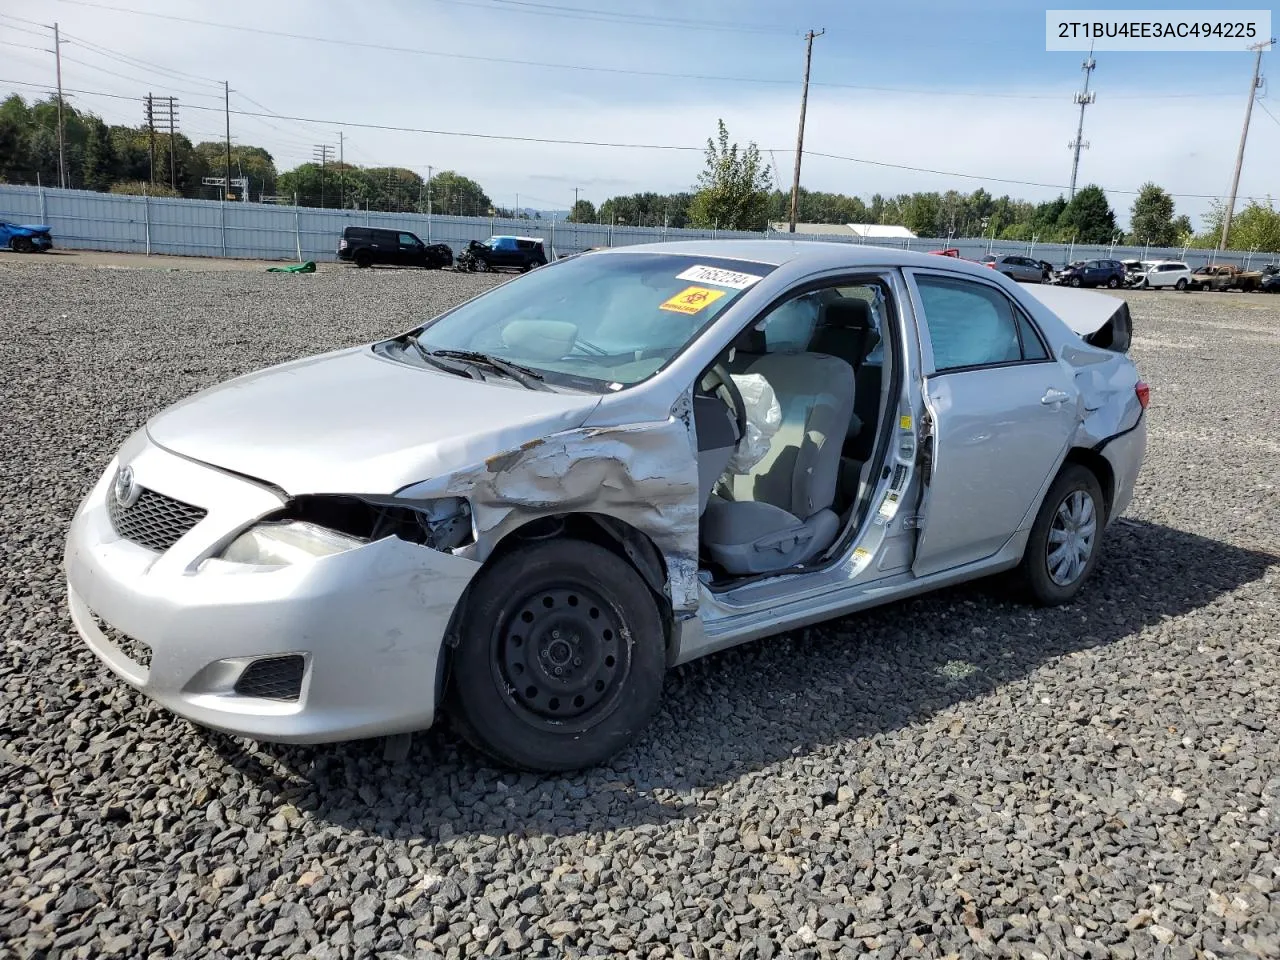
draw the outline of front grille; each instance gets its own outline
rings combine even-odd
[[[236,693],[245,696],[276,700],[299,700],[304,671],[304,659],[300,654],[254,660],[242,673],[234,687]]]
[[[148,489],[143,489],[135,503],[127,508],[123,506],[109,493],[109,515],[113,527],[119,536],[160,552],[167,550],[207,515],[207,510],[186,503]]]
[[[151,648],[146,644],[131,637],[107,623],[95,614],[92,614],[94,622],[110,644],[119,650],[124,656],[145,669],[149,669],[152,656]]]

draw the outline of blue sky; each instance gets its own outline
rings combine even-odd
[[[112,97],[174,93],[183,104],[181,127],[196,139],[221,137],[220,80],[231,80],[233,109],[323,119],[320,124],[232,115],[232,138],[267,146],[283,169],[309,157],[316,143],[336,144],[342,129],[352,163],[457,169],[478,179],[498,203],[565,208],[576,188],[596,203],[617,192],[688,189],[702,165],[697,151],[664,151],[507,142],[359,128],[354,122],[506,135],[701,146],[723,116],[734,139],[756,141],[790,184],[806,28],[827,29],[815,45],[806,149],[893,164],[1049,184],[1043,187],[992,182],[806,156],[804,185],[862,195],[954,187],[1044,200],[1068,181],[1082,54],[1045,52],[1044,6],[1022,2],[873,4],[819,0],[789,3],[654,0],[643,8],[613,0],[299,0],[196,2],[189,0],[0,0],[0,42],[0,80],[48,83],[52,56],[21,46],[43,44],[11,17],[58,23],[73,40],[64,49],[64,86],[82,91],[75,100],[114,122],[138,122],[140,104]],[[1138,186],[1150,178],[1179,195],[1178,210],[1198,216],[1208,201],[1190,194],[1225,195],[1242,120],[1252,55],[1237,53],[1099,53],[1092,82],[1099,99],[1087,111],[1081,182],[1101,182],[1123,220]],[[1255,110],[1241,194],[1280,193],[1280,102],[1265,96]],[[740,79],[685,79],[441,57],[391,47],[496,59]],[[255,28],[230,30],[122,12],[122,8]],[[369,44],[361,47],[287,39],[264,31],[297,33]],[[1209,5],[1129,3],[1126,7],[1207,9]],[[634,22],[635,16],[669,19],[662,25]],[[180,78],[136,61],[182,72]],[[2,83],[0,92],[32,90]]]

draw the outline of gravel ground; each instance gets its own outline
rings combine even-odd
[[[639,744],[606,768],[556,779],[511,774],[488,767],[444,729],[416,737],[407,761],[387,763],[377,742],[299,749],[258,745],[202,731],[159,710],[112,677],[75,637],[64,610],[61,543],[74,506],[117,446],[146,416],[195,389],[266,364],[395,332],[492,281],[453,274],[329,269],[299,277],[229,272],[109,270],[9,259],[0,264],[0,301],[6,305],[0,433],[0,627],[0,955],[54,957],[808,956],[1209,957],[1280,955],[1280,684],[1280,484],[1275,393],[1280,365],[1280,296],[1135,294],[1136,358],[1153,389],[1150,451],[1133,508],[1109,535],[1105,559],[1080,603],[1048,612],[1016,604],[996,585],[977,584],[739,648],[670,674],[663,711]]]

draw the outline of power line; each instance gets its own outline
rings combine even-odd
[[[708,30],[765,34],[790,33],[797,32],[781,26],[660,16],[655,15],[602,10],[553,4],[534,3],[527,0],[491,0],[487,3],[474,0],[434,0],[441,3],[504,12],[516,12],[554,17],[642,26],[672,28],[684,30]]]
[[[333,119],[308,118],[271,114],[275,119],[340,127],[350,127],[408,133],[490,140],[561,145],[691,152],[703,152],[706,147],[665,144],[627,143],[532,137],[459,131],[451,131]],[[997,183],[1035,187],[1056,190],[1067,190],[1067,185],[950,171],[835,154],[807,149],[805,153],[809,156],[912,172]],[[116,99],[137,101],[141,98],[103,92],[63,88],[65,92]],[[1170,191],[1171,196],[1187,199],[1223,199],[1221,194],[1179,193]],[[0,83],[34,88],[51,93],[49,86],[23,81],[0,79]],[[1103,187],[1107,193],[1137,195],[1140,190]],[[223,112],[217,108],[188,104],[185,109],[212,112]],[[257,113],[229,109],[226,113],[247,117],[261,117]],[[766,152],[772,149],[789,153],[791,148],[760,148]],[[1258,196],[1243,199],[1264,199]]]
[[[152,11],[145,11],[80,0],[60,0],[60,2],[91,8],[188,24],[307,42],[374,50],[381,54],[398,53],[466,61],[629,76],[641,76],[668,79],[792,86],[794,79],[685,73],[507,58],[389,45],[382,43],[292,33],[242,25],[222,23]],[[966,91],[950,89],[928,90],[818,81],[812,81],[812,85],[819,87],[924,96],[954,96],[1020,100],[1056,100],[1057,94],[1014,94],[991,91]],[[1143,94],[1113,98],[1142,100],[1231,95],[1225,93]]]

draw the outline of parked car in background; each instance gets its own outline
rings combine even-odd
[[[340,260],[354,263],[358,267],[364,268],[377,264],[421,267],[427,269],[438,269],[453,265],[453,253],[448,244],[440,243],[427,244],[411,232],[393,229],[347,226],[338,245],[337,253]]]
[[[124,681],[176,713],[213,728],[268,741],[325,742],[425,729],[443,712],[467,739],[505,765],[559,771],[601,763],[632,741],[657,711],[666,669],[744,642],[1000,571],[1017,571],[1028,599],[1050,606],[1074,600],[1099,562],[1111,523],[1127,509],[1145,449],[1148,389],[1127,353],[1132,323],[1124,300],[1085,291],[1015,283],[965,260],[845,243],[734,240],[630,246],[568,258],[492,289],[398,335],[244,375],[162,410],[125,441],[73,515],[65,553],[70,616],[87,645]],[[905,630],[918,611],[898,608]]]
[[[1001,256],[987,255],[980,262],[1014,280],[1021,282],[1039,283],[1046,282],[1052,277],[1052,271],[1041,261],[1018,255],[1007,255]]]
[[[1196,269],[1190,277],[1190,288],[1194,290],[1210,290],[1223,291],[1235,289],[1244,292],[1249,292],[1259,289],[1263,276],[1262,271],[1245,271],[1236,265],[1228,264],[1209,264]]]
[[[479,270],[515,269],[524,272],[547,264],[548,260],[542,238],[509,236],[492,236],[482,243],[474,240],[469,243],[458,261],[458,267],[465,270]]]
[[[1159,261],[1151,264],[1144,275],[1141,286],[1145,288],[1157,288],[1172,287],[1178,290],[1186,290],[1190,284],[1192,275],[1190,268],[1187,264],[1177,261]]]
[[[20,253],[45,252],[52,248],[51,228],[47,225],[17,224],[0,220],[0,248],[7,248]]]
[[[1093,259],[1072,264],[1057,275],[1057,282],[1075,287],[1090,287],[1105,286],[1111,289],[1117,289],[1126,283],[1126,270],[1121,261],[1112,259]]]
[[[1145,280],[1146,274],[1155,261],[1126,260],[1122,262],[1126,272],[1125,285],[1130,287],[1141,286]]]
[[[1259,290],[1266,293],[1280,293],[1280,271],[1265,276],[1260,285]]]

